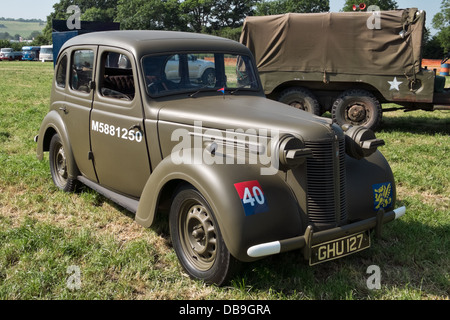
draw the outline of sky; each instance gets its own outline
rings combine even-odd
[[[415,7],[421,10],[426,10],[426,26],[430,31],[433,36],[437,31],[431,27],[431,23],[433,18],[435,14],[439,12],[442,0],[395,0],[397,3],[400,9]],[[330,12],[338,12],[345,5],[345,0],[330,0]],[[355,0],[355,4],[363,3],[365,0]]]
[[[59,0],[22,0],[18,1],[4,0],[0,0],[0,17],[10,18],[37,19],[41,19],[45,21],[47,16],[53,11],[53,5],[59,2]],[[426,24],[433,35],[436,32],[431,27],[431,22],[434,15],[440,10],[441,0],[396,0],[396,1],[400,8],[416,7],[427,12],[427,20]],[[330,0],[330,12],[337,12],[343,7],[345,0]],[[355,1],[355,5],[365,1],[363,0]]]

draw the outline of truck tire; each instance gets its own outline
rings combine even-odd
[[[78,181],[69,177],[68,172],[66,152],[60,137],[58,134],[54,134],[50,142],[49,151],[49,158],[50,170],[53,181],[56,186],[61,190],[67,192],[74,192],[78,184]]]
[[[169,223],[170,231],[173,247],[182,266],[190,276],[204,281],[207,283],[221,285],[228,281],[234,271],[237,261],[229,252],[222,237],[217,221],[211,208],[207,202],[197,189],[190,186],[183,186],[176,194],[172,203],[169,215]]]
[[[337,98],[333,104],[331,112],[333,121],[341,126],[346,124],[363,126],[374,131],[377,129],[381,122],[382,118],[382,108],[380,103],[374,95],[367,91],[354,89],[346,91]]]
[[[278,101],[289,105],[294,107],[311,113],[317,115],[321,116],[320,104],[316,98],[308,89],[299,87],[289,88],[281,92],[278,98]]]

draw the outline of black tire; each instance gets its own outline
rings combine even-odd
[[[307,89],[299,87],[291,88],[285,90],[281,92],[278,98],[278,101],[308,112],[319,116],[322,115],[320,105],[316,97]]]
[[[211,87],[215,87],[215,81],[216,83],[215,70],[210,68],[205,70],[202,76],[202,83],[207,86]]]
[[[170,233],[174,249],[182,266],[190,277],[202,280],[209,284],[215,284],[220,286],[228,281],[234,272],[237,265],[237,260],[231,255],[226,246],[222,236],[216,219],[208,203],[200,193],[194,188],[190,186],[186,186],[178,190],[175,196],[170,210],[169,219]]]
[[[332,120],[341,126],[345,124],[363,126],[374,131],[378,128],[382,120],[382,108],[380,103],[374,95],[367,91],[354,89],[346,91],[337,98],[333,104],[332,109]]]
[[[50,142],[49,150],[49,154],[50,170],[54,184],[60,189],[66,192],[72,192],[76,190],[77,184],[77,180],[69,177],[69,169],[67,163],[66,151],[59,135],[55,134],[52,138]]]

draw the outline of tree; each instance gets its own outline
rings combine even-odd
[[[0,40],[8,40],[8,41],[14,38],[7,32],[1,32],[0,35]]]
[[[330,9],[329,0],[284,0],[266,1],[264,0],[256,4],[256,15],[267,15],[282,14],[291,12],[300,13],[307,13],[328,12]]]
[[[436,37],[440,43],[441,47],[443,48],[446,53],[450,52],[450,0],[443,0],[441,4],[441,12],[439,12],[434,16],[432,21],[433,27],[439,31]]]
[[[345,4],[342,10],[343,11],[353,11],[353,5],[357,5],[357,7],[360,3],[364,3],[366,6],[365,11],[369,6],[374,5],[378,6],[380,9],[384,11],[389,10],[393,10],[398,9],[398,5],[396,1],[394,0],[362,0],[358,2],[359,1],[353,0],[346,0]]]
[[[210,24],[211,19],[214,5],[216,0],[184,0],[180,6],[182,16],[192,31],[199,33]]]
[[[213,29],[218,30],[224,28],[237,28],[242,26],[245,17],[253,14],[253,9],[254,5],[259,1],[255,0],[216,0],[212,9],[212,20]]]
[[[180,9],[180,5],[178,0],[119,0],[117,10],[116,21],[121,23],[121,29],[150,30],[187,30],[186,24],[179,15]]]
[[[86,10],[86,11],[82,13],[81,18],[82,21],[99,21],[110,22],[114,21],[116,13],[116,9],[114,8],[109,8],[103,9],[95,7],[91,7]]]
[[[31,39],[29,40],[35,39],[41,35],[41,32],[37,31],[33,31],[28,37],[27,39]]]
[[[96,19],[97,21],[112,22],[114,18],[118,0],[61,0],[53,6],[54,11],[47,17],[47,23],[42,32],[42,37],[39,39],[44,43],[52,43],[52,20],[54,19],[65,20],[69,18],[72,13],[66,11],[70,5],[76,5],[80,8],[82,15],[80,20],[88,21],[92,21],[92,19]]]
[[[424,28],[423,42],[422,49],[422,58],[427,59],[441,59],[443,56],[443,49],[440,47],[440,43],[436,36],[431,36],[430,31],[426,28]]]

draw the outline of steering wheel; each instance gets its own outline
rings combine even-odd
[[[147,86],[148,88],[149,93],[153,94],[157,94],[168,89],[167,88],[163,79],[158,79],[154,81]]]

